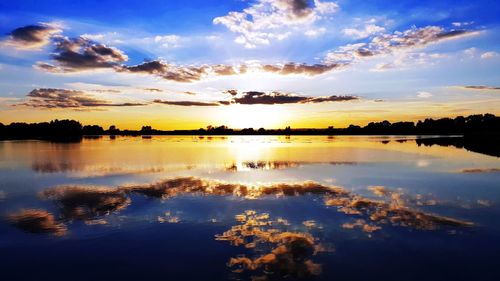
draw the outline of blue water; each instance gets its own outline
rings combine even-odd
[[[391,142],[384,144],[385,137],[252,137],[248,136],[206,139],[187,137],[119,138],[112,140],[104,138],[66,144],[37,141],[0,142],[0,280],[324,280],[497,280],[499,274],[500,248],[500,163],[499,158],[452,147],[418,147],[413,138],[390,137]],[[86,201],[66,201],[72,187],[89,193],[102,189],[127,201],[118,207],[94,212]],[[37,226],[23,227],[18,224],[24,209],[43,211],[43,216],[52,216],[59,232]],[[160,182],[169,185],[162,197],[138,191]],[[328,202],[336,196],[346,200],[341,206]],[[371,202],[370,208],[354,205],[361,199]],[[178,187],[170,182],[179,178],[189,183]],[[66,195],[47,196],[47,191],[64,191]],[[306,190],[308,183],[315,183],[320,189]],[[222,184],[237,186],[234,190],[224,190]],[[342,195],[336,195],[330,190],[342,190]]]

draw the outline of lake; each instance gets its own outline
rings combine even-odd
[[[500,272],[500,158],[454,146],[422,144],[418,139],[433,137],[397,136],[212,136],[154,136],[150,138],[102,136],[71,143],[60,143],[44,141],[1,141],[0,149],[0,280],[335,280],[497,280]]]

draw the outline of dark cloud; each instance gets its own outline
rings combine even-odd
[[[8,38],[1,42],[1,43],[5,45],[14,47],[18,49],[28,50],[32,50],[39,49],[49,44],[52,37],[62,31],[54,25],[48,24],[37,24],[35,25],[30,25],[18,28],[14,30],[9,34]]]
[[[82,91],[62,89],[46,88],[39,88],[33,90],[27,94],[28,99],[25,103],[16,104],[16,106],[25,106],[37,108],[72,108],[76,109],[98,107],[109,107],[132,106],[142,106],[147,104],[139,103],[112,103],[109,101],[98,99],[89,95]]]
[[[163,92],[163,91],[162,89],[154,88],[144,88],[143,90],[151,92]]]
[[[208,102],[188,101],[169,101],[156,99],[152,102],[157,103],[169,105],[184,106],[218,106],[222,104],[219,102]]]
[[[234,96],[238,95],[238,91],[233,89],[229,90],[226,90],[225,93],[229,94],[233,96]]]
[[[61,37],[54,40],[55,47],[52,57],[54,64],[42,62],[37,63],[36,67],[43,70],[53,72],[74,72],[95,69],[116,67],[121,63],[127,61],[128,57],[121,51],[113,47],[109,47],[103,44],[97,43],[81,37],[77,38],[69,38]]]
[[[34,233],[48,233],[56,235],[61,236],[65,234],[67,230],[65,225],[61,223],[57,222],[53,215],[47,211],[39,209],[24,209],[16,213],[12,214],[8,216],[8,219],[11,224],[27,232]]]
[[[459,171],[462,173],[500,173],[500,168],[466,168]]]
[[[283,75],[296,74],[303,74],[312,76],[322,74],[343,66],[344,65],[340,63],[324,64],[312,64],[314,65],[291,63],[287,63],[283,65],[269,65],[271,64],[261,66],[262,70],[267,72],[276,73]]]
[[[239,94],[237,90],[228,90],[223,93],[231,95],[231,99],[211,102],[195,101],[170,101],[157,99],[152,102],[170,105],[185,106],[215,106],[235,104],[243,104],[247,105],[260,104],[265,104],[269,105],[276,104],[318,103],[329,102],[336,102],[356,100],[360,98],[348,95],[342,96],[331,95],[333,96],[319,97],[315,97],[299,96],[287,93],[273,92],[268,92],[250,91]]]
[[[223,93],[229,94],[232,98],[229,100],[224,100],[211,102],[193,101],[177,101],[155,100],[152,102],[163,104],[185,106],[214,106],[236,104],[244,104],[248,105],[257,104],[283,104],[306,103],[314,103],[333,102],[350,101],[359,99],[358,97],[349,95],[341,96],[335,96],[337,95],[322,97],[313,97],[301,96],[285,93],[275,92],[267,92],[251,91],[240,93],[236,90],[228,90]]]
[[[207,75],[208,68],[204,66],[198,67],[181,67],[173,65],[163,62],[155,60],[155,61],[144,62],[144,63],[134,66],[123,66],[120,70],[135,73],[141,73],[157,75],[165,79],[180,82],[191,82],[200,80],[203,76]]]
[[[234,95],[234,92],[228,92],[233,96],[232,102],[239,104],[282,104],[305,103],[314,103],[331,102],[348,101],[360,99],[358,97],[349,95],[343,96],[338,96],[334,95],[325,97],[315,97],[299,96],[286,93],[282,93],[274,91],[269,93],[265,92],[253,91],[244,92],[240,95]]]
[[[465,89],[480,90],[500,90],[500,87],[491,86],[481,85],[469,85],[467,86],[463,86],[461,87]]]
[[[212,65],[190,66],[180,66],[157,60],[149,61],[133,66],[121,66],[120,71],[149,74],[160,76],[164,79],[179,82],[185,82],[185,83],[198,81],[209,76],[228,76],[246,73],[247,69],[245,65],[236,66],[219,64]]]

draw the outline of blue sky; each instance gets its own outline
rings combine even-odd
[[[493,1],[396,1],[390,4],[386,1],[269,0],[187,1],[49,1],[1,1],[0,13],[0,122],[49,120],[55,118],[75,118],[87,123],[115,118],[114,122],[125,127],[133,127],[144,121],[163,128],[195,127],[215,123],[241,127],[262,125],[274,127],[290,124],[297,126],[325,126],[331,124],[363,123],[372,120],[453,116],[489,112],[499,114],[500,19],[500,3]],[[260,116],[234,118],[234,112]],[[233,96],[228,90],[237,90]]]

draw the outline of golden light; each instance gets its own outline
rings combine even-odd
[[[288,112],[283,106],[275,105],[243,105],[235,104],[223,108],[220,113],[219,119],[224,120],[226,126],[233,128],[253,128],[256,130],[262,127],[267,129],[274,128],[284,128],[287,124],[287,120],[290,120],[290,116]]]

